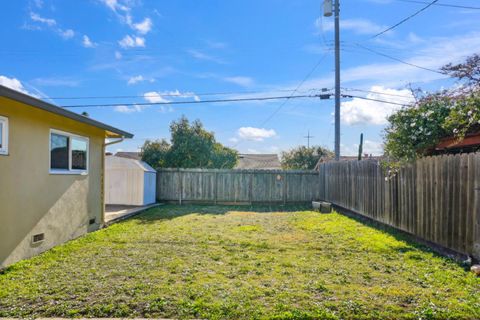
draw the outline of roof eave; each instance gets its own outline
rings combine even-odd
[[[133,138],[134,135],[130,133],[113,127],[85,116],[81,115],[65,109],[46,102],[28,95],[6,87],[0,85],[0,96],[8,98],[42,110],[66,117],[67,118],[93,126],[104,130],[108,132],[116,134],[120,137],[127,138]]]

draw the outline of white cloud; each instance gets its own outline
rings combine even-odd
[[[226,63],[222,60],[218,58],[211,55],[205,53],[201,51],[193,49],[191,49],[187,51],[192,57],[198,60],[201,60],[214,62],[220,64],[224,64]]]
[[[341,30],[349,30],[355,33],[360,34],[375,34],[381,32],[387,28],[386,26],[379,25],[369,20],[365,19],[357,18],[359,19],[342,19],[341,24]],[[323,31],[327,31],[329,32],[334,30],[334,26],[333,19],[327,19],[329,20],[323,19]],[[321,31],[322,25],[322,18],[318,18],[315,22],[315,27]]]
[[[120,1],[114,0],[100,0],[100,2],[101,2],[113,11],[116,12],[119,10],[124,11],[128,11],[131,9],[126,5],[124,5],[119,2]]]
[[[383,155],[384,151],[383,144],[380,142],[379,142],[367,140],[364,141],[363,152],[365,154],[369,154],[377,156],[379,155]]]
[[[196,101],[200,101],[200,98],[195,93],[191,92],[181,92],[178,90],[174,90],[176,91],[167,91],[160,93],[165,96],[166,95],[174,97],[185,98],[192,98]]]
[[[32,82],[36,85],[44,87],[48,86],[57,87],[77,87],[80,83],[80,81],[76,80],[77,79],[58,77],[52,77],[48,78],[37,78],[31,81]]]
[[[365,140],[364,142],[362,156],[366,155],[365,154],[374,156],[378,156],[383,155],[384,151],[382,142],[378,142],[369,140]],[[347,156],[358,156],[359,143],[351,145],[349,145],[341,144],[341,154]]]
[[[86,35],[85,36],[84,34],[82,43],[85,48],[94,48],[96,45],[96,43],[92,42],[90,38]]]
[[[138,75],[138,76],[131,77],[128,81],[128,85],[132,85],[146,80],[142,75]]]
[[[54,19],[46,18],[41,17],[39,14],[31,12],[30,15],[30,17],[33,21],[45,24],[50,27],[52,27],[56,25],[56,21]]]
[[[142,22],[138,23],[132,25],[132,27],[140,33],[142,34],[146,34],[151,31],[152,25],[153,25],[151,19],[149,18],[145,18]]]
[[[195,102],[196,101],[200,101],[200,98],[192,92],[180,92],[178,89],[174,91],[154,92],[156,91],[146,92],[144,95],[144,99],[148,101],[148,102],[157,103],[165,103],[170,102],[172,101],[164,97],[170,97],[175,98],[173,97],[182,98],[193,98]]]
[[[115,57],[118,61],[119,60],[122,58],[122,54],[118,51],[115,51]]]
[[[238,137],[245,140],[262,141],[267,138],[269,138],[273,137],[277,135],[275,131],[276,130],[270,129],[259,128],[249,127],[242,127],[237,130]]]
[[[144,95],[144,99],[149,102],[154,103],[167,103],[171,101],[162,97],[162,95],[158,92],[153,91],[151,92],[146,92]]]
[[[44,4],[43,1],[44,0],[34,0],[34,3],[37,8],[42,8]]]
[[[236,84],[240,86],[247,87],[251,86],[254,84],[254,80],[252,78],[248,77],[241,76],[237,76],[235,77],[229,77],[223,78],[224,81]]]
[[[145,38],[136,36],[132,37],[130,35],[126,35],[123,39],[118,42],[119,44],[122,48],[137,47],[145,47]]]
[[[62,37],[62,38],[67,39],[74,37],[75,33],[72,29],[68,29],[64,30],[58,27],[57,28],[57,24],[56,20],[48,18],[45,18],[36,13],[32,12],[30,12],[30,17],[32,21],[40,23],[45,25],[50,29],[54,31]],[[37,29],[38,31],[42,28],[38,27]],[[33,29],[35,28],[31,28],[29,29]]]
[[[387,117],[402,107],[399,105],[391,104],[387,102],[406,104],[413,102],[414,100],[412,93],[408,89],[398,90],[385,88],[381,86],[373,86],[370,91],[373,93],[367,93],[366,98],[381,101],[374,101],[358,98],[354,98],[350,101],[344,102],[341,105],[341,118],[343,122],[349,125],[360,124],[365,124],[382,125],[387,124]]]
[[[63,29],[58,29],[58,32],[62,38],[66,39],[70,39],[70,38],[74,37],[75,33],[72,29],[62,30]]]
[[[9,78],[5,76],[0,75],[0,85],[2,85],[11,89],[27,94],[29,94],[27,90],[23,87],[23,85],[18,79],[14,78]]]
[[[72,29],[69,29],[65,30],[59,29],[58,31],[61,37],[65,39],[69,39],[73,37],[74,37],[75,33]]]
[[[226,49],[228,46],[228,44],[224,42],[220,42],[216,41],[207,40],[206,43],[210,48],[215,49]]]
[[[145,107],[146,106],[132,105],[134,106],[119,105],[114,108],[114,111],[122,113],[130,113],[141,112]]]

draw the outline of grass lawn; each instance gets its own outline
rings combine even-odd
[[[53,249],[35,258],[15,264],[0,274],[0,316],[134,317],[211,318],[337,319],[379,318],[466,319],[480,318],[480,280],[451,260],[438,256],[423,247],[410,242],[395,233],[382,231],[336,213],[323,215],[301,207],[272,207],[172,206],[168,205],[151,210],[141,215]]]

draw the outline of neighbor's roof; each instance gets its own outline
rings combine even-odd
[[[4,86],[0,85],[0,97],[5,97],[28,105],[37,108],[83,123],[102,129],[110,133],[118,135],[125,138],[132,138],[133,134],[127,132],[113,127],[90,118],[73,112],[38,99],[28,95],[11,89]]]
[[[281,169],[281,165],[277,154],[240,154],[238,162],[234,169],[268,169],[272,170]]]
[[[314,169],[315,170],[319,170],[320,165],[323,163],[330,162],[334,162],[336,161],[334,157],[332,156],[322,156],[318,161]],[[382,160],[385,156],[375,156],[366,154],[362,156],[362,160],[378,161]],[[358,161],[358,156],[340,156],[339,162],[353,161]]]
[[[138,160],[123,158],[115,156],[105,156],[105,166],[106,170],[113,169],[121,170],[130,169],[134,169],[141,170],[145,172],[155,172],[157,171],[145,162]]]
[[[140,152],[118,152],[114,155],[117,157],[127,158],[128,159],[141,160]]]

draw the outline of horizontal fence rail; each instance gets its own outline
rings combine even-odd
[[[480,258],[480,154],[447,155],[423,158],[408,166],[401,168],[397,174],[388,177],[378,163],[374,161],[331,162],[322,164],[319,169],[320,189],[320,198],[339,206],[414,235],[418,237],[458,252]]]
[[[318,199],[320,189],[317,171],[251,170],[192,169],[159,169],[157,175],[157,200],[162,201],[195,202],[216,203],[291,203],[308,202]]]

